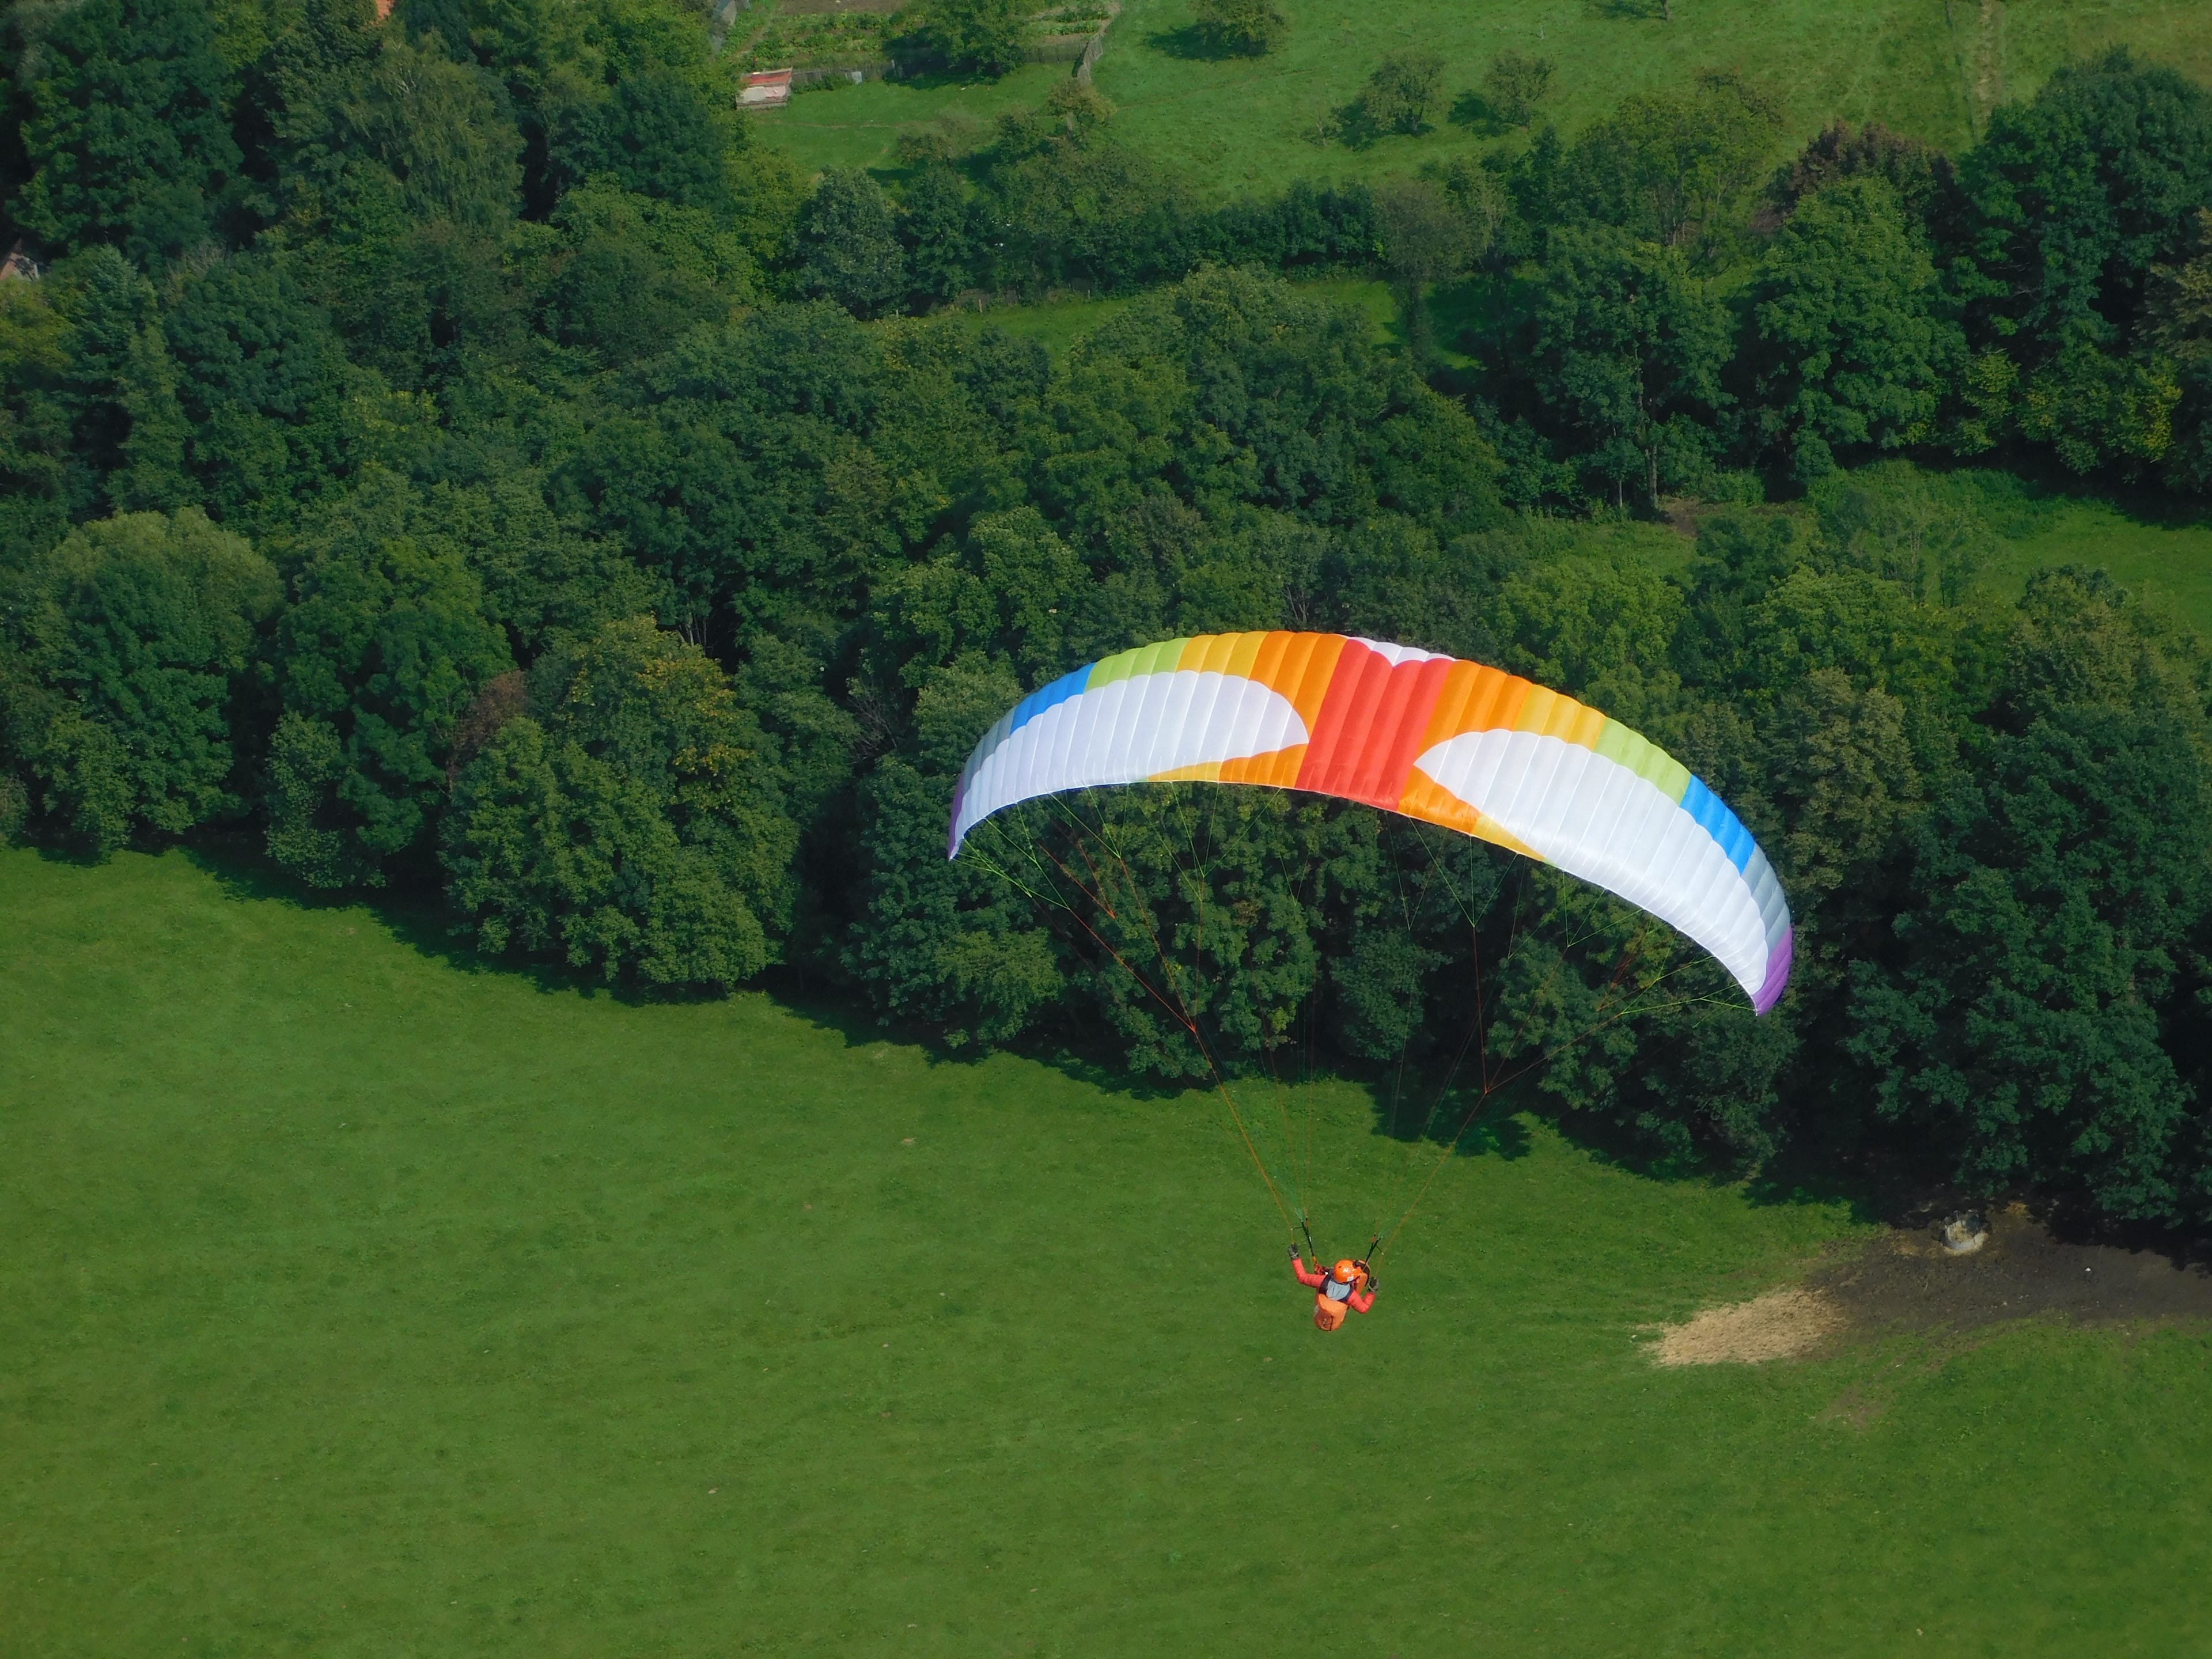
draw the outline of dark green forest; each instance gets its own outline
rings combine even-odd
[[[0,830],[72,856],[246,836],[308,889],[434,895],[477,950],[657,994],[708,994],[785,971],[963,1048],[1012,1043],[1196,1079],[1207,1056],[1118,963],[1158,933],[1223,1066],[1449,1068],[1477,1022],[1498,1056],[1556,1054],[1532,1079],[1544,1108],[1636,1156],[1686,1169],[1881,1169],[1986,1195],[2033,1188],[2109,1221],[2191,1231],[2212,1224],[2212,653],[2096,572],[2046,570],[2014,605],[1976,583],[1990,534],[1944,470],[2212,497],[2212,94],[2125,53],[2069,66],[1955,157],[1881,128],[1830,127],[1778,172],[1786,113],[1719,74],[1426,175],[1216,205],[1115,141],[1112,108],[1073,80],[1030,114],[912,143],[897,173],[801,176],[737,115],[700,12],[668,0],[406,0],[381,24],[367,0],[91,0],[17,4],[7,9],[0,234],[20,251],[0,307]],[[1472,842],[1448,846],[1364,808],[1256,791],[1177,789],[1093,805],[1135,904],[1079,915],[1007,879],[1005,856],[1081,839],[1045,807],[1009,815],[999,859],[944,859],[951,784],[979,733],[1024,691],[1133,642],[1278,625],[1348,630],[1498,663],[1581,696],[1677,754],[1736,808],[1783,875],[1800,930],[1794,987],[1765,1020],[1621,904]],[[1062,357],[946,313],[957,296],[1072,289],[1141,297]],[[1296,280],[1324,269],[1384,275],[1406,301],[1404,349]],[[1679,569],[1620,552],[1618,526],[1688,501],[1699,533]],[[1623,1020],[1596,1018],[1624,973],[1707,988]],[[1440,343],[1423,296],[1443,283],[1482,321]]]

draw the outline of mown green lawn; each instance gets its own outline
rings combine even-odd
[[[861,1654],[2169,1655],[2200,1650],[2212,1608],[2212,1347],[2203,1332],[2012,1328],[1947,1350],[1893,1340],[1807,1364],[1662,1371],[1646,1363],[1638,1328],[1765,1288],[1857,1225],[1835,1204],[1756,1205],[1740,1191],[1630,1176],[1522,1122],[1446,1166],[1388,1272],[1382,1308],[1334,1339],[1311,1330],[1267,1201],[1207,1099],[1131,1093],[1027,1060],[956,1060],[754,994],[716,1004],[642,1005],[475,965],[411,912],[307,905],[178,854],[90,868],[0,853],[0,1650],[27,1655]],[[1321,1101],[1326,1224],[1358,1225],[1416,1153],[1376,1133],[1365,1095],[1338,1086]]]
[[[1125,0],[1095,83],[1119,107],[1118,136],[1183,173],[1203,195],[1267,194],[1292,178],[1369,178],[1412,172],[1425,161],[1504,142],[1474,108],[1461,105],[1495,53],[1506,47],[1552,58],[1558,69],[1547,115],[1571,133],[1630,93],[1683,87],[1701,70],[1738,69],[1784,106],[1787,149],[1834,117],[1885,124],[1953,149],[1966,148],[1996,101],[2030,95],[2059,62],[2118,43],[2212,81],[2212,8],[2186,0],[1675,0],[1673,22],[1661,21],[1659,0],[1279,0],[1292,25],[1284,46],[1264,58],[1212,60],[1192,53],[1189,0]],[[1030,66],[1000,82],[916,86],[882,81],[797,98],[787,110],[756,118],[807,166],[890,167],[897,132],[952,112],[979,119],[1041,100],[1064,66]],[[1350,100],[1384,53],[1431,51],[1446,60],[1446,99],[1423,136],[1388,137],[1363,149],[1315,142],[1316,120]]]

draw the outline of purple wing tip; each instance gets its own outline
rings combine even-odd
[[[963,839],[958,829],[960,816],[965,792],[965,778],[956,787],[948,823],[947,859],[956,859]]]
[[[1765,980],[1753,1000],[1755,1013],[1762,1015],[1770,1011],[1778,1000],[1787,983],[1794,956],[1794,927],[1786,929],[1776,951],[1771,954]]]

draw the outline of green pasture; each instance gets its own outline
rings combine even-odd
[[[949,307],[945,313],[976,330],[994,325],[1017,337],[1037,339],[1057,356],[1133,302],[1133,296],[1091,297],[1078,295],[1056,295],[1039,301],[1016,304],[994,303],[979,310],[963,305]],[[1365,313],[1377,338],[1403,345],[1405,335],[1398,303],[1389,284],[1379,280],[1333,273],[1301,283],[1304,290]],[[1455,363],[1468,362],[1457,353],[1445,352],[1445,360]],[[1431,303],[1442,316],[1441,302]]]
[[[2089,496],[2063,496],[2039,503],[2030,520],[2001,541],[2002,551],[1985,575],[2004,592],[2016,592],[2035,569],[2065,562],[2102,568],[2144,599],[2212,637],[2212,514],[2175,510],[2176,504],[2149,500],[2118,501]]]
[[[1789,148],[1833,118],[1883,123],[1956,150],[1968,145],[1996,102],[2030,95],[2059,62],[2118,43],[2212,81],[2212,7],[2167,0],[1674,0],[1673,21],[1662,21],[1659,0],[1371,0],[1355,8],[1328,0],[1280,0],[1292,24],[1284,46],[1263,58],[1209,59],[1194,46],[1188,0],[1125,0],[1095,83],[1119,107],[1118,136],[1180,171],[1204,194],[1267,193],[1293,177],[1365,179],[1413,171],[1427,161],[1507,141],[1470,98],[1492,57],[1506,47],[1552,58],[1558,69],[1546,115],[1572,132],[1631,93],[1680,88],[1705,69],[1738,69],[1784,106]],[[875,82],[796,97],[787,110],[758,116],[763,130],[808,166],[890,167],[898,131],[953,113],[979,120],[1040,100],[1066,66],[1037,65],[993,84]],[[1349,101],[1384,53],[1428,50],[1446,59],[1446,100],[1422,136],[1388,137],[1360,149],[1316,142],[1321,118]]]
[[[875,79],[857,86],[835,81],[797,93],[785,108],[755,112],[746,117],[769,142],[781,145],[810,170],[835,167],[886,169],[897,165],[892,153],[900,131],[942,120],[974,123],[980,139],[1000,114],[1037,106],[1070,71],[1065,64],[1025,66],[994,82],[980,76],[911,83]]]
[[[1918,477],[1929,490],[1971,515],[1987,534],[1978,579],[1984,592],[2003,601],[2017,598],[2035,570],[2066,564],[2102,569],[2152,606],[2212,637],[2212,513],[2197,504],[2147,492],[2112,496],[2073,490],[2059,481],[2035,483],[1996,469],[1967,467],[1951,471],[1924,471]]]
[[[819,1009],[752,995],[697,1005],[636,1002],[477,964],[426,913],[301,902],[245,865],[128,855],[95,869],[0,852],[0,1651],[27,1655],[1361,1654],[2169,1656],[2199,1650],[2212,1613],[2212,1346],[2198,1328],[2112,1332],[2025,1323],[1949,1344],[1899,1340],[1766,1368],[1654,1369],[1638,1340],[1648,1325],[1763,1290],[1865,1229],[1838,1202],[1759,1203],[1742,1190],[1626,1174],[1525,1119],[1489,1125],[1445,1166],[1388,1268],[1381,1308],[1333,1339],[1312,1331],[1269,1203],[1207,1097],[1133,1092],[1068,1066],[942,1056]],[[1376,1133],[1374,1102],[1346,1085],[1319,1098],[1323,1224],[1344,1234],[1430,1152]]]
[[[1055,357],[1064,355],[1069,347],[1132,303],[1132,297],[1093,298],[1068,295],[1025,304],[991,305],[981,310],[954,306],[945,313],[979,331],[993,325],[1016,337],[1040,340]]]

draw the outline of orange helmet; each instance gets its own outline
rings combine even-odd
[[[1358,1263],[1347,1259],[1340,1261],[1334,1264],[1331,1275],[1340,1284],[1350,1284],[1353,1282],[1358,1273]]]

